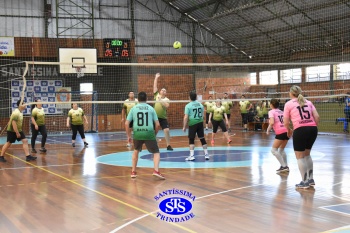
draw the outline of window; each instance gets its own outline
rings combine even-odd
[[[250,73],[250,84],[252,85],[256,85],[257,84],[256,79],[256,72],[252,73]]]
[[[338,80],[343,80],[350,79],[350,63],[345,63],[343,64],[339,64],[334,66],[334,78]]]
[[[280,71],[281,83],[301,83],[301,77],[302,71],[301,73],[301,68],[297,68],[299,69],[292,69],[282,70]]]
[[[93,83],[80,83],[80,90],[81,94],[93,94]]]
[[[307,67],[306,70],[306,81],[309,82],[328,81],[330,80],[330,65],[324,65],[326,66],[321,66]]]
[[[277,70],[273,70],[271,71],[264,71],[259,73],[260,83],[261,85],[270,84],[278,84],[278,72]]]

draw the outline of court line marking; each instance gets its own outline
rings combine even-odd
[[[16,159],[32,166],[39,169],[58,177],[66,181],[76,185],[82,188],[93,192],[109,199],[124,205],[133,209],[151,216],[155,218],[157,218],[155,215],[147,211],[140,208],[118,199],[101,192],[88,187],[73,180],[67,178],[54,172],[48,170],[44,168],[38,166],[34,164],[28,162],[18,157],[8,153],[5,153],[10,156],[11,156]],[[186,227],[182,226],[181,225],[169,222],[172,225],[188,232],[194,233],[196,232]]]
[[[350,216],[350,213],[347,213],[335,210],[329,209],[322,207],[318,207],[321,209],[323,209],[329,211],[334,212],[345,215]]]
[[[259,184],[255,185],[246,186],[238,188],[223,191],[207,195],[196,198],[196,200],[199,199],[205,198],[211,196],[219,195],[225,193],[239,190],[263,185],[265,184]],[[154,214],[159,211],[157,210],[147,214],[143,215],[126,223],[111,231],[108,233],[114,233],[137,221],[146,217],[150,215],[150,214]],[[283,181],[281,182],[285,182],[287,181]]]

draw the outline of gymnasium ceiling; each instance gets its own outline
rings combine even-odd
[[[202,25],[202,27],[211,32],[227,44],[239,52],[251,58],[264,57],[278,55],[290,57],[294,53],[302,53],[334,50],[334,54],[341,53],[345,45],[348,49],[350,42],[350,0],[162,0],[183,14]]]

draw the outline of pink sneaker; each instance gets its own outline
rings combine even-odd
[[[211,140],[211,144],[214,145],[215,141],[213,140]]]
[[[227,143],[230,144],[232,141],[230,138]]]
[[[165,179],[165,178],[159,171],[155,171],[155,169],[152,175],[161,179]]]
[[[137,177],[137,173],[134,171],[132,171],[131,174],[131,178],[136,178]]]

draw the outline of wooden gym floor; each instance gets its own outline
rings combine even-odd
[[[228,146],[219,132],[214,146],[209,146],[211,157],[209,161],[205,161],[198,141],[196,141],[196,162],[185,162],[184,158],[188,156],[188,138],[178,130],[172,130],[171,144],[175,149],[172,153],[162,149],[160,171],[166,176],[166,180],[159,180],[152,177],[152,160],[145,149],[139,159],[140,167],[137,171],[139,176],[135,179],[130,179],[131,151],[126,147],[125,132],[100,134],[87,134],[88,148],[83,148],[80,137],[77,138],[77,147],[71,148],[70,135],[49,135],[46,154],[37,153],[38,159],[34,162],[26,162],[21,145],[17,143],[11,146],[6,155],[7,163],[0,163],[0,232],[46,232],[87,232],[250,232],[350,232],[350,150],[349,136],[342,134],[319,134],[313,150],[315,188],[304,190],[295,190],[294,185],[301,180],[296,161],[292,148],[292,139],[287,146],[287,150],[290,172],[279,175],[274,171],[279,167],[277,161],[269,151],[274,138],[273,134],[269,136],[260,132],[235,130],[232,137],[233,143]],[[191,212],[195,217],[184,222],[169,223],[157,217],[159,203],[154,197],[165,191],[173,188],[190,192],[195,198]],[[159,142],[161,149],[165,147],[164,139]],[[210,132],[206,137],[209,144]],[[40,145],[38,137],[37,151]]]

